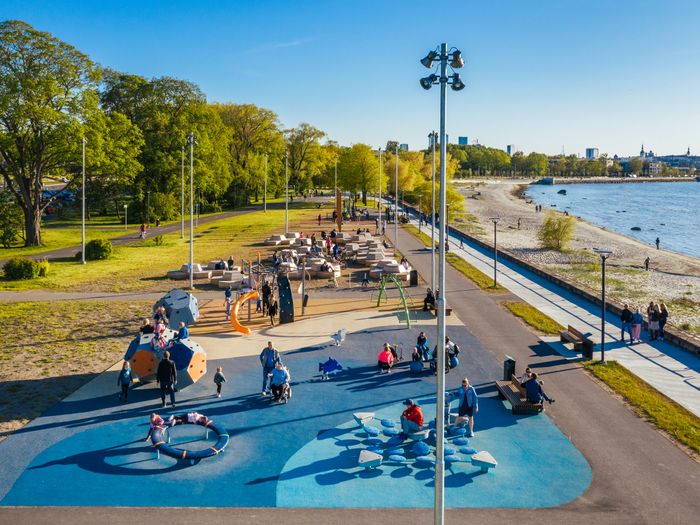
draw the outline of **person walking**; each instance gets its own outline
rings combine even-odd
[[[267,280],[265,280],[261,288],[262,296],[262,305],[263,315],[266,315],[269,306],[272,293],[272,290]]]
[[[261,352],[259,358],[262,368],[263,376],[261,396],[266,396],[268,392],[268,377],[275,368],[276,364],[280,361],[279,353],[273,346],[272,341],[268,341],[267,345]]]
[[[216,384],[217,393],[216,394],[217,398],[221,398],[221,392],[222,384],[227,381],[223,373],[223,368],[218,366],[212,382]]]
[[[650,263],[650,259],[651,258],[647,257],[646,258],[644,261],[645,271],[649,271]]]
[[[653,301],[651,301],[648,306],[646,310],[647,318],[647,330],[650,335],[651,335],[651,329],[649,323],[651,320],[652,312],[654,309],[655,305]]]
[[[655,241],[656,249],[659,250],[660,248],[660,239],[658,236]]]
[[[650,312],[648,321],[649,323],[649,331],[652,341],[658,340],[660,329],[660,310],[658,305],[654,305]]]
[[[625,337],[624,336],[626,330],[629,334],[630,338],[630,345],[633,341],[632,330],[632,318],[633,316],[631,311],[628,307],[628,304],[624,304],[624,307],[621,313],[621,324],[622,322],[621,331],[621,339],[624,344]]]
[[[455,425],[460,425],[468,421],[469,430],[468,437],[473,437],[474,433],[474,416],[478,411],[478,396],[474,387],[470,385],[468,378],[465,376],[462,380],[462,385],[448,398],[451,402],[454,398],[459,401],[458,414],[455,420]]]
[[[319,213],[317,218],[318,226],[322,225],[321,224],[322,217],[320,213]]]
[[[641,334],[643,321],[643,317],[641,313],[639,308],[635,308],[635,313],[633,314],[631,323],[632,325],[632,343],[636,341],[641,343]]]
[[[669,316],[669,312],[665,304],[666,303],[660,303],[659,306],[660,311],[659,318],[659,336],[661,340],[664,340],[665,333],[664,328],[667,322]]]
[[[132,381],[132,371],[129,362],[125,361],[120,372],[117,380],[117,384],[121,389],[119,396],[119,400],[123,402],[127,401],[129,387]]]
[[[165,351],[162,359],[157,368],[156,381],[160,385],[161,395],[162,407],[166,407],[166,394],[169,394],[172,407],[175,407],[175,386],[177,383],[177,374],[174,362],[170,358],[170,353]]]
[[[275,318],[277,314],[278,310],[278,305],[276,300],[272,299],[271,298],[271,302],[268,307],[268,314],[270,318],[271,326],[274,327],[275,325]]]

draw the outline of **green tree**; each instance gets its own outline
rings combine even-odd
[[[345,148],[341,150],[338,162],[338,178],[340,187],[355,194],[361,194],[363,204],[367,205],[367,193],[378,190],[378,184],[379,168],[377,156],[375,152],[370,146],[363,144],[356,144],[349,148]],[[382,176],[383,187],[386,185],[386,177]]]
[[[636,157],[629,160],[628,169],[629,173],[640,175],[643,169],[643,162],[641,158]]]
[[[326,136],[324,132],[306,123],[302,123],[296,128],[290,129],[285,132],[287,144],[289,171],[289,184],[300,194],[311,187],[313,177],[322,173],[325,167],[324,153],[319,141]]]
[[[48,173],[62,172],[67,165],[80,157],[80,142],[85,133],[86,124],[99,112],[98,101],[95,90],[99,79],[99,70],[88,57],[69,45],[44,32],[38,31],[22,21],[9,20],[0,23],[0,155],[4,160],[0,168],[6,186],[15,196],[23,211],[27,245],[40,245],[42,241],[41,230],[41,217],[43,210],[57,197],[45,198],[42,191],[44,176]]]
[[[23,222],[23,215],[21,207],[16,203],[13,195],[8,191],[4,191],[0,193],[0,244],[6,248],[10,248],[16,240],[21,231]]]
[[[560,251],[564,250],[574,235],[576,224],[576,219],[571,216],[560,215],[550,211],[545,218],[538,232],[538,239],[543,248]]]
[[[532,152],[526,157],[527,163],[527,171],[537,176],[543,176],[547,175],[549,167],[549,162],[548,158],[545,154],[537,153]]]

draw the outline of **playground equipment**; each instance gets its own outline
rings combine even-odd
[[[178,378],[178,388],[184,388],[196,382],[206,374],[206,353],[200,345],[190,338],[178,341],[174,341],[175,331],[167,329],[163,332],[162,337],[158,337],[154,334],[141,334],[132,340],[123,358],[130,363],[133,373],[143,381],[146,382],[155,380],[158,365],[162,359],[165,351],[169,352],[171,358],[175,364]]]
[[[257,300],[259,296],[258,291],[254,290],[240,296],[233,304],[231,310],[230,322],[233,329],[248,336],[251,332],[250,328],[240,324],[237,317],[240,306],[245,302],[249,300]]]
[[[406,294],[400,281],[395,274],[387,274],[382,276],[377,301],[377,308],[381,305],[382,294],[387,295],[385,290],[387,283],[394,283],[399,292],[401,300],[406,317],[407,328],[411,327],[410,315],[406,299]]]
[[[169,292],[155,303],[153,307],[154,313],[159,306],[164,306],[169,322],[169,328],[176,330],[182,320],[188,326],[195,323],[199,318],[198,302],[195,296],[182,290],[176,288]]]
[[[163,426],[155,427],[151,435],[151,440],[156,450],[158,459],[160,457],[160,453],[179,460],[189,460],[191,464],[198,460],[218,455],[223,452],[229,442],[229,435],[226,429],[207,418],[198,418],[189,422],[189,417],[184,421],[177,421]],[[168,429],[178,424],[194,424],[202,426],[206,429],[206,435],[208,438],[208,430],[214,431],[218,437],[216,444],[205,449],[199,450],[191,450],[175,447],[169,444],[170,439],[168,433]]]
[[[294,322],[294,303],[293,296],[289,280],[287,276],[282,275],[277,278],[279,298],[279,320],[280,324],[284,324]]]

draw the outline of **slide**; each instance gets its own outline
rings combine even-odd
[[[251,332],[250,328],[244,326],[239,322],[237,318],[239,309],[242,304],[249,300],[257,300],[259,296],[258,292],[255,290],[242,295],[233,303],[231,311],[231,315],[230,320],[232,328],[236,331],[243,333],[245,335],[249,335]]]

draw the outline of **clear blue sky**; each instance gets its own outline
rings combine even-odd
[[[687,146],[700,155],[700,31],[700,2],[689,0],[650,1],[638,0],[445,1],[441,3],[409,0],[246,1],[79,1],[1,0],[0,19],[21,19],[70,43],[104,66],[149,77],[167,75],[196,82],[211,101],[249,102],[274,110],[288,128],[304,120],[326,131],[329,137],[345,145],[361,142],[377,147],[392,139],[408,143],[413,150],[425,146],[428,132],[438,126],[438,89],[423,91],[417,81],[427,73],[418,60],[442,41],[461,49],[467,62],[461,73],[468,87],[459,93],[448,91],[447,129],[453,143],[459,134],[502,149],[511,142],[524,151],[583,153],[585,147],[599,147],[601,152],[624,155],[637,153],[642,142],[658,154],[685,152]]]

